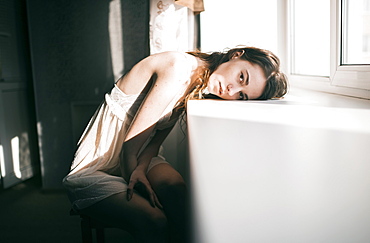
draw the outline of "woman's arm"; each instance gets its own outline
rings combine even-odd
[[[126,136],[125,141],[128,141],[147,129],[150,129],[160,118],[164,111],[172,100],[181,92],[185,91],[190,82],[191,76],[196,67],[196,61],[193,57],[186,54],[175,52],[166,52],[150,56],[137,64],[118,84],[125,94],[136,94],[141,92],[147,84],[150,79],[155,76],[156,78],[153,82],[152,86],[143,101]]]
[[[171,131],[173,129],[174,125],[170,127],[162,130],[157,130],[155,135],[150,142],[145,148],[142,152],[138,158],[138,162],[137,169],[139,169],[146,173],[147,170],[152,158],[158,156],[159,150],[163,142]]]
[[[138,154],[143,145],[153,131],[155,125],[161,117],[165,110],[174,98],[178,97],[179,92],[184,92],[191,79],[192,72],[195,68],[194,59],[188,57],[183,54],[174,52],[168,52],[155,55],[149,57],[140,62],[121,80],[117,84],[120,89],[127,94],[140,93],[144,88],[152,77],[157,76],[136,114],[126,135],[122,148],[121,166],[122,172],[122,176],[127,180],[138,164]]]
[[[148,167],[153,157],[157,157],[161,145],[170,132],[172,130],[173,126],[170,127],[163,130],[158,130],[155,135],[150,142],[141,153],[137,160],[138,161],[138,165],[133,171],[130,176],[129,182],[127,190],[127,199],[130,200],[133,194],[134,188],[138,184],[144,187],[142,189],[147,196],[150,202],[153,207],[156,205],[161,208],[163,208],[159,201],[148,180],[146,174]]]
[[[179,92],[183,92],[186,88],[190,79],[194,65],[193,60],[181,53],[173,52],[168,52],[151,56],[136,64],[131,71],[121,80],[117,84],[120,89],[127,94],[136,93],[141,92],[153,76],[157,76],[136,114],[128,130],[122,147],[123,157],[121,161],[121,168],[124,168],[126,173],[121,175],[128,179],[129,174],[137,167],[137,157],[140,150],[144,143],[152,132],[157,122],[161,117],[167,107],[174,98],[178,96]]]

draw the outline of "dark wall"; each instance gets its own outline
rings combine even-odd
[[[111,89],[114,83],[111,59],[108,22],[110,1],[70,0],[33,0],[27,2],[33,75],[36,105],[39,139],[41,168],[44,189],[60,188],[62,179],[68,172],[76,146],[76,142],[88,120],[104,97],[105,93]],[[124,69],[127,70],[138,61],[149,54],[148,40],[149,18],[149,5],[148,0],[139,0],[131,1],[121,0],[122,15],[124,62]]]
[[[3,150],[3,156],[2,161],[0,180],[0,189],[9,187],[33,176],[39,173],[39,167],[35,118],[35,111],[34,107],[32,77],[28,33],[26,7],[26,0],[1,0],[0,3],[0,145]],[[19,155],[13,154],[14,148],[10,141],[15,138],[19,138]],[[16,166],[18,161],[20,165]],[[17,174],[17,166],[19,170]]]
[[[123,41],[124,45],[123,49],[124,53],[124,71],[128,71],[132,66],[145,57],[150,54],[149,45],[149,0],[121,0],[122,12],[123,24],[122,22],[123,36]]]

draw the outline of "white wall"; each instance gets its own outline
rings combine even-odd
[[[331,97],[324,102],[319,99],[302,99],[292,93],[284,100],[262,102],[219,101],[205,100],[188,102],[188,113],[190,163],[195,215],[196,241],[201,243],[242,242],[370,242],[370,208],[370,125],[370,102],[343,98]]]
[[[203,52],[216,51],[221,51],[227,48],[233,48],[239,45],[250,45],[270,50],[278,54],[277,46],[278,44],[278,21],[277,17],[278,11],[276,0],[265,0],[261,1],[249,0],[231,0],[227,1],[205,1],[205,11],[200,14],[201,32],[201,48]]]

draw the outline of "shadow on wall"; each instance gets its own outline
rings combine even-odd
[[[27,1],[33,72],[37,115],[37,121],[42,127],[42,135],[39,130],[40,153],[44,157],[41,163],[43,187],[45,189],[61,188],[61,181],[68,171],[76,145],[76,134],[80,134],[95,110],[104,98],[104,94],[111,89],[116,78],[124,70],[128,70],[137,62],[149,54],[148,39],[148,7],[148,1],[144,0],[134,1],[98,1],[93,4],[89,1],[39,1]],[[122,31],[117,30],[122,26]],[[74,114],[80,114],[77,118]]]

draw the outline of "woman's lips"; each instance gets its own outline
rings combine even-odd
[[[219,95],[222,95],[223,91],[220,81],[219,83]]]

